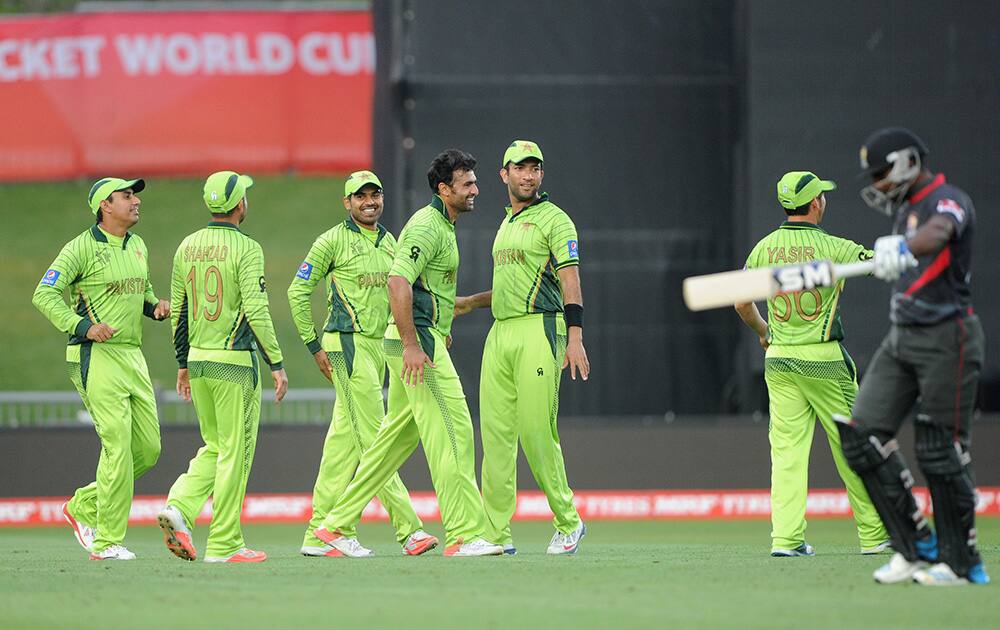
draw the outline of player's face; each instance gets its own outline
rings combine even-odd
[[[443,200],[451,207],[461,213],[473,211],[475,198],[479,193],[476,176],[473,170],[454,171],[451,185],[444,184],[438,187]]]
[[[112,193],[108,200],[102,203],[102,208],[105,208],[113,221],[120,223],[128,227],[135,225],[139,219],[139,209],[141,202],[140,198],[135,194],[131,188],[120,191],[116,191]]]
[[[383,212],[384,206],[384,197],[383,190],[374,185],[367,184],[359,190],[344,199],[344,206],[349,212],[352,218],[358,225],[374,229]]]
[[[531,201],[536,198],[544,175],[544,171],[541,163],[534,159],[528,159],[518,163],[511,163],[500,172],[501,179],[507,184],[511,197],[521,202]]]

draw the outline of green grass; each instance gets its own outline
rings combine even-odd
[[[0,280],[9,335],[4,344],[4,359],[0,364],[0,382],[6,390],[72,390],[63,366],[66,339],[30,304],[34,288],[62,246],[92,224],[93,218],[85,204],[90,181],[35,184],[1,184],[0,194],[5,206],[2,240],[5,268]],[[286,365],[295,387],[325,387],[325,383],[302,344],[292,322],[285,295],[286,288],[316,236],[346,217],[341,201],[342,179],[278,176],[256,178],[250,197],[250,214],[242,229],[263,245],[272,314]],[[140,222],[132,229],[144,239],[149,249],[151,280],[159,297],[169,298],[169,275],[173,254],[183,237],[201,227],[211,218],[201,199],[202,179],[154,179],[141,194]],[[155,386],[173,390],[176,374],[169,324],[144,320],[144,351]],[[314,293],[314,316],[321,326],[324,297],[321,290]]]
[[[374,548],[379,556],[364,560],[303,558],[296,554],[303,530],[298,526],[247,526],[248,543],[270,554],[265,565],[209,565],[179,561],[168,554],[155,527],[135,527],[129,532],[128,545],[140,558],[132,563],[90,562],[66,528],[0,529],[0,610],[4,628],[275,628],[337,627],[342,628],[756,628],[795,627],[964,628],[997,627],[1000,617],[996,586],[934,589],[914,585],[878,586],[871,581],[870,573],[889,556],[860,557],[850,520],[818,520],[809,524],[809,540],[819,551],[814,558],[771,559],[767,521],[705,522],[593,522],[577,557],[547,557],[543,550],[552,530],[547,523],[517,523],[514,532],[520,554],[515,557],[459,559],[441,557],[438,550],[419,558],[402,557],[387,525],[363,525],[360,539]],[[982,518],[978,524],[986,565],[996,571],[1000,562],[1000,518]],[[203,547],[206,528],[196,531],[196,544]],[[440,536],[439,523],[428,528]]]

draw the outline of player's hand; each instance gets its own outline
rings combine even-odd
[[[155,320],[162,320],[169,317],[171,313],[171,305],[169,301],[161,298],[154,309],[153,316]]]
[[[187,368],[178,369],[176,388],[177,394],[186,402],[190,402],[191,398],[191,389],[190,385],[189,372]]]
[[[446,338],[446,349],[450,349],[452,345],[453,340],[451,335],[449,334]]]
[[[572,379],[576,381],[576,374],[578,370],[581,377],[585,382],[589,377],[590,368],[589,361],[582,340],[582,331],[576,326],[570,328],[569,337],[566,353],[562,367],[563,370],[569,365]]]
[[[401,375],[401,379],[405,385],[415,386],[424,382],[424,365],[428,366],[433,369],[437,367],[419,345],[404,346],[403,357],[403,369]]]
[[[328,356],[324,350],[320,350],[313,355],[318,368],[327,380],[332,382],[332,368]]]
[[[288,385],[288,379],[284,368],[272,371],[272,377],[274,382],[275,398],[276,405],[282,401],[287,391]]]
[[[117,331],[117,330],[104,323],[93,324],[87,331],[86,337],[91,340],[100,343],[102,343],[112,338]]]
[[[767,350],[770,344],[770,331],[769,327],[765,329],[765,334],[759,337],[759,341],[760,345],[763,349]]]
[[[454,316],[457,317],[471,312],[474,308],[472,305],[472,301],[470,297],[460,296],[455,297]]]
[[[874,276],[888,282],[892,282],[899,278],[902,273],[909,268],[917,265],[917,261],[909,250],[904,236],[900,235],[882,236],[876,240],[874,246]]]

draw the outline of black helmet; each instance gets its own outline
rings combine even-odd
[[[858,176],[867,178],[873,182],[860,191],[861,197],[871,208],[890,216],[904,204],[908,191],[919,175],[923,166],[923,159],[928,153],[927,147],[919,137],[908,129],[897,127],[880,129],[870,134],[860,149],[860,164],[863,172]]]
[[[920,158],[924,158],[929,152],[923,141],[914,133],[908,129],[900,127],[889,127],[880,129],[872,133],[864,142],[860,150],[860,163],[862,170],[861,176],[869,176],[888,169],[894,160],[889,159],[890,155],[902,149],[915,148]]]

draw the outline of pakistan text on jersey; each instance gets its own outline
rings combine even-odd
[[[523,250],[511,248],[497,250],[494,254],[494,262],[495,266],[501,266],[509,264],[525,264],[525,255]]]
[[[106,291],[111,294],[117,295],[128,294],[141,294],[145,292],[146,284],[145,278],[138,277],[134,277],[106,283]]]
[[[362,273],[357,276],[357,280],[360,288],[376,288],[385,287],[387,284],[388,272],[375,272],[373,273]]]
[[[188,246],[184,248],[184,262],[190,262],[217,261],[225,261],[229,253],[229,249],[227,245],[211,245],[207,246]]]

